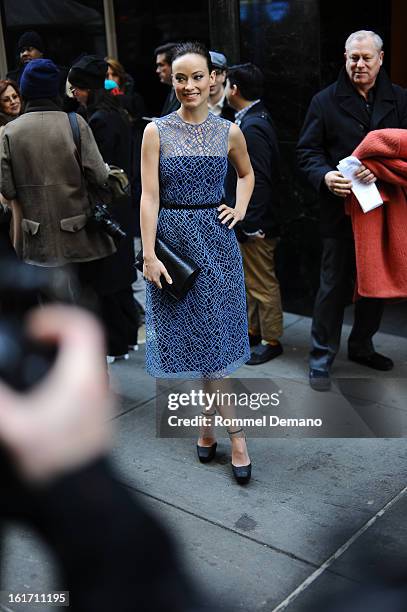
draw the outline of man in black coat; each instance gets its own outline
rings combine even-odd
[[[263,90],[263,76],[260,70],[252,64],[244,64],[231,67],[228,72],[226,95],[229,105],[237,111],[235,120],[244,134],[255,177],[255,187],[244,220],[239,224],[238,233],[244,266],[249,325],[249,338],[253,350],[248,365],[257,365],[273,359],[282,353],[282,347],[279,340],[283,332],[283,318],[279,283],[276,276],[274,256],[279,234],[277,217],[278,199],[277,187],[279,158],[277,139],[270,116],[260,98]],[[230,167],[225,186],[226,199],[229,205],[234,206],[236,191],[236,172]]]
[[[312,327],[312,346],[310,358],[310,385],[317,390],[328,390],[330,386],[330,370],[339,347],[345,305],[350,302],[353,294],[355,273],[354,243],[350,219],[344,213],[344,198],[350,194],[352,183],[343,177],[336,167],[341,158],[348,157],[369,131],[385,128],[407,128],[407,95],[405,90],[391,83],[382,66],[383,55],[381,38],[373,32],[364,30],[351,34],[345,44],[345,66],[341,71],[337,81],[314,96],[311,102],[300,137],[297,150],[299,164],[309,181],[319,193],[321,202],[321,230],[323,241],[320,288],[315,303]],[[381,299],[361,298],[355,303],[355,318],[353,328],[348,340],[348,355],[351,360],[378,370],[390,370],[394,365],[390,359],[375,352],[371,339],[379,328],[384,305]],[[355,177],[368,184],[375,181],[373,174],[362,165]]]

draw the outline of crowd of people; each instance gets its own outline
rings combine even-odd
[[[134,90],[134,81],[117,59],[83,55],[66,71],[44,57],[45,44],[36,32],[25,32],[19,40],[20,66],[0,82],[2,236],[1,249],[33,266],[69,269],[78,279],[71,300],[92,306],[105,329],[107,362],[128,358],[130,349],[136,349],[141,316],[146,318],[146,370],[154,377],[196,378],[208,381],[226,376],[245,363],[255,367],[282,355],[283,313],[275,260],[280,234],[279,153],[277,136],[270,113],[262,101],[265,80],[259,68],[250,63],[230,66],[222,51],[207,51],[203,44],[169,42],[154,49],[157,76],[168,91],[160,117],[145,123],[143,97]],[[352,183],[335,168],[372,130],[407,127],[406,91],[390,82],[383,68],[382,40],[376,33],[362,30],[349,36],[345,44],[345,65],[337,82],[313,97],[298,144],[299,167],[320,194],[323,246],[321,281],[313,316],[309,379],[312,389],[329,390],[331,368],[339,346],[344,307],[352,298],[357,264],[351,220],[343,201],[350,196]],[[360,295],[355,306],[355,324],[349,339],[349,359],[375,369],[390,370],[394,362],[374,350],[372,337],[379,327],[384,305],[382,296]],[[163,257],[159,259],[156,240],[165,240],[165,247],[196,268],[180,299]],[[251,468],[243,431],[231,431],[233,470],[244,474],[237,482],[248,482]],[[213,431],[209,426],[198,439],[198,458],[208,462],[217,450]],[[127,177],[130,189],[118,194],[110,187],[113,169]],[[368,185],[377,179],[364,161],[354,178]],[[142,245],[144,266],[137,279],[135,253]]]
[[[143,123],[144,105],[131,77],[116,59],[83,54],[66,72],[45,56],[45,46],[37,32],[26,32],[18,42],[21,65],[0,82],[0,190],[1,194],[0,249],[2,262],[18,258],[28,266],[68,271],[70,301],[94,310],[104,329],[107,362],[128,358],[130,349],[136,349],[140,316],[145,314],[147,371],[156,378],[200,379],[206,389],[244,364],[256,366],[282,355],[283,313],[274,257],[279,239],[279,149],[272,118],[262,100],[265,80],[259,68],[249,63],[230,66],[222,51],[209,51],[199,42],[167,43],[155,49],[156,73],[169,91],[160,117]],[[336,168],[373,130],[398,141],[398,169],[406,164],[407,92],[390,81],[382,66],[382,40],[376,33],[364,30],[351,34],[345,42],[345,65],[337,81],[313,97],[298,144],[299,167],[320,195],[323,248],[320,285],[313,317],[309,380],[313,390],[329,390],[331,369],[339,346],[344,308],[352,298],[360,260],[352,231],[352,182]],[[80,473],[63,487],[87,486],[87,465],[103,490],[128,514],[132,510],[129,498],[116,490],[107,465],[92,463],[107,453],[106,432],[100,422],[107,416],[109,404],[101,357],[103,344],[90,319],[46,306],[29,326],[38,339],[53,338],[63,348],[43,396],[16,396],[1,385],[0,440],[13,456],[25,483],[57,477],[85,466],[85,478]],[[376,370],[391,370],[394,362],[374,350],[372,338],[379,328],[385,297],[407,298],[407,276],[395,295],[361,294],[356,301],[354,326],[349,339],[349,359]],[[243,429],[230,426],[232,471],[237,484],[250,482],[252,466]],[[47,490],[35,496],[25,516],[61,547],[65,526],[45,523]],[[200,462],[207,463],[215,457],[217,445],[210,411],[203,410],[208,419],[201,429],[196,449]],[[376,150],[358,167],[353,180],[369,185],[377,181],[370,157],[387,166]],[[96,597],[89,585],[85,590],[70,558],[63,558],[62,564],[84,599]],[[34,406],[49,406],[62,405],[55,438],[50,441],[48,413]],[[405,203],[406,172],[384,172],[378,177],[401,189]],[[182,590],[174,590],[174,609],[189,609]],[[120,576],[112,567],[95,567],[95,580],[105,575]],[[135,254],[142,244],[142,276],[136,279]],[[69,367],[76,373],[74,394],[65,393],[70,384]],[[388,207],[369,212],[380,220],[393,203],[384,199]],[[129,557],[122,533],[117,541],[125,560]],[[15,499],[27,494],[26,485],[18,482]],[[157,573],[163,581],[178,578],[162,569]],[[157,537],[157,528],[142,512],[142,518]],[[130,540],[138,548],[137,534],[129,526]],[[172,558],[171,547],[165,543],[164,560]],[[99,597],[98,608],[89,602],[83,609],[104,609]],[[86,376],[96,377],[91,391]],[[29,412],[23,408],[26,402],[35,401]],[[72,423],[67,415],[72,402]],[[96,403],[106,408],[95,413]],[[12,516],[18,504],[7,509]]]

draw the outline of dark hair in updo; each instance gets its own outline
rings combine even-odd
[[[208,50],[205,45],[197,41],[189,41],[182,43],[178,43],[175,47],[173,52],[172,61],[173,62],[180,57],[189,54],[196,54],[204,57],[207,63],[208,67],[209,73],[211,73],[213,69],[211,58]]]

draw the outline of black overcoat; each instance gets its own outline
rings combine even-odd
[[[351,234],[350,218],[345,216],[343,199],[331,194],[324,183],[324,177],[328,171],[336,170],[339,161],[345,157],[349,156],[369,131],[386,128],[407,128],[407,91],[396,85],[392,84],[382,67],[377,77],[374,89],[374,103],[371,115],[367,112],[365,102],[351,83],[343,67],[337,81],[314,96],[309,107],[297,146],[298,164],[310,183],[320,193],[321,211],[321,234],[327,237],[338,237]]]
[[[136,278],[137,274],[134,265],[135,260],[133,239],[134,217],[135,212],[129,196],[115,200],[108,206],[112,215],[128,236],[117,244],[117,253],[96,263],[94,267],[95,281],[98,292],[103,295],[112,294],[129,287]],[[131,128],[129,122],[121,110],[108,110],[102,109],[90,114],[88,121],[103,159],[106,163],[118,166],[124,170],[130,177],[131,171]]]

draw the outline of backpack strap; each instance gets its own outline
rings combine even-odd
[[[68,117],[72,133],[72,134],[76,149],[76,156],[82,172],[83,174],[83,169],[81,157],[81,141],[80,130],[78,120],[75,112],[68,113]]]

